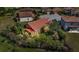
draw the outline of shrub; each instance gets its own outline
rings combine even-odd
[[[59,31],[58,29],[58,33],[61,41],[63,38],[63,41],[66,37],[66,35],[64,31],[60,29]]]
[[[56,43],[57,51],[62,51],[63,47],[64,47],[64,43],[58,40],[56,40]]]
[[[18,21],[14,27],[13,25],[12,31],[16,33],[17,34],[21,34],[23,30],[23,25],[19,22]]]
[[[60,29],[59,28],[59,23],[56,21],[52,21],[54,22],[50,24],[50,29],[51,31],[56,30]]]

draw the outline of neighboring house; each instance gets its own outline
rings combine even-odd
[[[19,13],[20,12],[29,11],[33,11],[33,9],[29,7],[22,7],[18,8]]]
[[[74,16],[79,16],[79,9],[76,9],[73,11],[72,12]]]
[[[61,25],[62,28],[66,31],[74,30],[78,30],[79,32],[79,17],[71,16],[62,16]]]
[[[38,18],[49,18],[51,20],[61,21],[61,16],[59,14],[55,13],[56,14],[50,14],[49,11],[46,15],[42,15]]]
[[[69,15],[73,16],[71,15],[75,16],[79,16],[79,8],[75,7],[76,8],[72,7],[64,7],[64,12],[68,15]]]
[[[47,7],[41,7],[42,12],[47,13],[47,12],[51,12],[51,8]]]
[[[58,13],[63,11],[63,9],[58,7],[55,7],[50,10],[54,13]]]
[[[17,19],[21,22],[26,22],[24,21],[28,22],[26,21],[32,21],[34,17],[34,13],[31,11],[25,11],[23,12],[18,12],[17,15]]]
[[[40,35],[38,34],[43,27],[50,23],[50,20],[47,18],[41,18],[43,19],[39,19],[35,21],[31,22],[28,23],[28,25],[25,30],[27,32],[30,34],[32,35],[30,36],[34,36],[38,35],[36,36]]]

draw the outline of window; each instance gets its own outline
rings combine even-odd
[[[79,23],[71,23],[71,25],[78,26],[79,26]]]
[[[73,23],[70,24],[73,25]]]

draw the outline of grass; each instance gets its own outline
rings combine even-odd
[[[0,32],[6,28],[7,26],[11,26],[15,24],[13,23],[15,23],[11,17],[5,16],[0,16]]]
[[[17,52],[45,52],[47,51],[43,49],[33,48],[22,48],[18,47],[14,50]]]
[[[0,52],[13,52],[11,51],[20,52],[45,52],[47,50],[35,48],[25,48],[19,47],[11,42],[9,42],[8,38],[4,37],[0,35]]]
[[[0,52],[2,52],[11,51],[13,47],[13,45],[9,43],[7,42],[9,42],[8,39],[0,35]]]
[[[67,41],[68,45],[72,48],[74,52],[79,52],[79,33],[67,33]]]

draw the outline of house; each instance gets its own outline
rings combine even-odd
[[[20,12],[29,11],[33,11],[33,9],[29,7],[22,7],[18,8],[19,13]]]
[[[64,12],[66,15],[70,15],[70,16],[74,15],[75,9],[72,7],[64,7]]]
[[[49,18],[51,20],[61,21],[61,17],[58,13],[58,11],[60,11],[63,9],[59,8],[45,8],[47,14],[45,14],[38,17],[41,18]],[[53,13],[52,14],[52,12],[53,12]]]
[[[47,13],[47,14],[39,16],[39,18],[49,18],[51,20],[61,21],[61,16],[57,13],[53,14]]]
[[[39,19],[35,21],[31,22],[29,22],[27,28],[26,26],[25,31],[29,33],[30,34],[32,35],[30,36],[34,36],[38,35],[36,36],[40,35],[37,33],[40,33],[40,30],[45,26],[50,23],[50,20],[47,18],[41,18],[43,19]]]
[[[77,16],[79,16],[79,8],[75,8],[72,12],[72,15]]]
[[[72,7],[64,7],[64,10],[65,14],[73,16],[79,16],[79,8],[75,7],[76,8]]]
[[[76,30],[79,31],[79,17],[73,16],[62,16],[61,23],[61,27],[66,31]]]
[[[41,7],[42,12],[47,13],[47,12],[51,12],[51,8],[47,7]]]
[[[24,21],[28,22],[26,21],[32,21],[35,15],[34,14],[32,11],[21,11],[23,12],[18,12],[17,15],[17,19],[21,22],[26,22]]]
[[[58,7],[55,7],[50,10],[54,13],[58,13],[63,11],[63,9]]]

